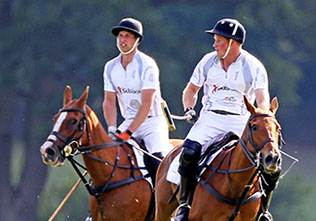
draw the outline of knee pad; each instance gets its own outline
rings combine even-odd
[[[180,165],[178,171],[182,176],[186,177],[190,175],[195,174],[198,161],[199,158],[201,153],[201,144],[195,141],[192,141],[188,139],[186,139],[183,145],[183,149],[181,153],[180,160]]]

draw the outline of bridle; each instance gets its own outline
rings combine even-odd
[[[236,206],[230,219],[233,220],[238,214],[241,206],[245,204],[250,203],[260,198],[263,194],[262,188],[249,197],[247,197],[251,189],[255,187],[258,181],[260,184],[260,179],[257,180],[255,184],[251,186],[254,179],[260,174],[263,169],[263,165],[260,162],[260,151],[267,143],[271,142],[275,142],[275,138],[269,137],[265,140],[258,146],[256,146],[253,140],[252,127],[252,119],[259,117],[271,117],[275,119],[275,116],[270,114],[257,114],[252,116],[248,119],[247,126],[247,139],[246,143],[241,137],[238,142],[239,142],[241,146],[243,151],[251,163],[252,164],[250,167],[239,169],[233,170],[229,170],[230,162],[231,162],[232,150],[238,145],[236,144],[230,151],[226,152],[221,160],[218,165],[214,168],[210,166],[208,168],[213,171],[206,180],[200,180],[200,183],[216,198],[222,202],[232,205]],[[209,179],[216,173],[225,173],[227,178],[229,187],[231,192],[238,200],[232,200],[225,197],[220,194],[212,187],[208,183]],[[237,196],[234,192],[231,185],[231,181],[229,177],[229,173],[236,173],[243,172],[254,168],[257,168],[253,174],[247,184],[244,188],[241,196]],[[281,131],[279,131],[279,140],[278,145],[280,150],[285,141],[282,138]],[[222,164],[227,156],[228,155],[228,159],[227,166],[225,170],[220,170],[219,168]],[[250,143],[254,151],[254,153],[247,148],[247,143]]]
[[[81,139],[86,131],[88,135],[88,139],[91,139],[89,130],[87,126],[86,111],[78,108],[72,108],[70,109],[61,109],[60,108],[59,113],[66,112],[78,112],[82,113],[82,117],[78,122],[78,124],[73,133],[67,138],[63,135],[56,131],[53,131],[50,133],[60,139],[63,143],[64,144],[61,144],[55,140],[49,138],[46,140],[51,142],[59,148],[62,157],[65,158],[70,155],[69,151],[69,148],[74,141],[77,141]],[[81,134],[77,137],[75,139],[76,134],[81,130]],[[72,152],[72,148],[71,150],[70,152]]]
[[[80,140],[87,131],[88,140],[91,140],[91,137],[89,129],[87,120],[86,111],[78,108],[71,108],[69,109],[60,109],[58,113],[67,112],[78,112],[82,113],[82,117],[78,122],[77,126],[73,132],[68,138],[56,131],[53,131],[50,133],[60,139],[63,143],[61,144],[55,140],[49,138],[46,140],[51,142],[59,148],[62,157],[68,159],[76,172],[82,181],[89,193],[97,199],[102,219],[103,221],[103,213],[104,213],[101,202],[101,194],[112,189],[122,186],[127,185],[140,180],[144,179],[144,176],[136,176],[135,171],[138,170],[145,169],[145,167],[136,166],[132,157],[122,145],[126,142],[120,141],[116,141],[86,146],[79,146]],[[79,154],[85,155],[106,165],[114,166],[113,167],[110,177],[106,182],[105,185],[101,187],[94,187],[92,181],[88,182],[79,170],[78,166],[87,171],[86,167],[74,159],[74,155],[75,156]],[[91,154],[91,152],[112,147],[117,147],[117,155],[114,163],[104,160],[95,156]],[[111,182],[116,172],[117,168],[120,168],[132,170],[129,178],[115,182]],[[119,165],[120,154],[121,152],[121,146],[126,153],[130,164],[131,165]],[[75,137],[78,132],[81,132],[79,136]],[[75,145],[74,148],[71,146]]]
[[[254,167],[258,167],[259,165],[259,157],[261,149],[268,143],[271,142],[275,142],[275,139],[271,137],[269,137],[265,140],[258,146],[255,145],[253,140],[252,129],[251,130],[252,126],[251,122],[254,118],[261,117],[270,117],[276,120],[274,115],[268,114],[257,114],[252,116],[248,119],[247,126],[247,142],[249,142],[254,150],[255,152],[255,154],[248,149],[245,141],[241,138],[239,141],[244,152],[250,161],[254,166]],[[281,151],[283,144],[285,144],[284,140],[283,140],[281,131],[279,131],[279,135],[278,146]]]

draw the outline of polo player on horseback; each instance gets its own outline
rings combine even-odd
[[[234,19],[225,18],[218,21],[212,29],[204,31],[214,37],[213,47],[215,51],[208,53],[199,61],[194,70],[189,82],[183,92],[183,106],[185,111],[185,115],[190,116],[188,122],[194,124],[187,135],[185,139],[180,157],[180,165],[177,171],[181,174],[180,191],[180,205],[175,220],[180,221],[188,220],[188,216],[190,208],[190,196],[194,190],[196,182],[195,177],[197,170],[197,166],[200,155],[212,144],[220,140],[227,132],[232,131],[240,137],[243,131],[249,115],[243,99],[244,94],[253,104],[256,100],[257,108],[269,109],[270,103],[270,98],[268,88],[268,78],[267,73],[263,65],[258,59],[242,48],[246,38],[246,31],[242,24]],[[271,175],[266,174],[266,185],[264,185],[266,194],[262,198],[262,203],[259,220],[272,220],[272,217],[268,210],[269,203],[271,199],[272,193],[276,186],[279,177],[279,173]],[[197,101],[199,90],[204,86],[204,95],[202,99],[203,108],[201,109],[199,119],[194,109]]]
[[[104,95],[103,110],[105,119],[107,123],[109,135],[115,139],[117,137],[125,141],[131,137],[144,142],[148,152],[153,155],[161,159],[169,152],[171,146],[169,143],[169,133],[168,126],[164,117],[161,106],[162,101],[160,88],[159,75],[159,69],[154,59],[137,49],[143,38],[143,27],[141,22],[133,18],[125,18],[120,21],[118,25],[112,28],[112,34],[116,37],[117,47],[120,52],[119,55],[106,63],[104,69]],[[156,159],[150,157],[146,165],[148,170],[154,181],[157,168],[160,162]],[[117,117],[116,98],[118,101],[121,113],[124,118],[124,122],[117,128]]]

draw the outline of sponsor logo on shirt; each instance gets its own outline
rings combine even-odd
[[[214,94],[217,90],[218,86],[217,85],[213,85],[213,88],[212,93]]]
[[[238,101],[234,98],[236,97],[231,96],[227,97],[225,97],[224,100],[230,102],[235,102]]]
[[[139,101],[135,99],[132,99],[130,102],[130,106],[137,110],[139,109],[141,105]]]
[[[217,85],[213,85],[213,88],[212,93],[214,94],[216,92],[221,90],[232,91],[240,93],[238,90],[230,88],[226,86],[218,87]]]
[[[117,88],[120,94],[140,94],[141,92],[141,90],[136,90],[129,88],[125,88],[118,86]]]

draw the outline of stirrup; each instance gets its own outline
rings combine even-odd
[[[178,213],[181,208],[186,208],[190,210],[191,208],[191,206],[186,203],[181,203],[183,204],[180,204],[177,208],[175,212],[175,214],[179,214]]]
[[[182,203],[181,206],[180,204],[176,210],[175,216],[173,220],[176,221],[188,221],[188,218],[191,207],[186,203]]]
[[[186,203],[183,203],[179,205],[176,210],[175,212],[176,216],[181,208],[186,208],[190,210],[191,208],[191,206],[190,205]]]
[[[261,213],[259,217],[258,216],[258,221],[273,221],[273,217],[272,217],[271,213],[267,212],[269,211],[264,211],[266,212]]]
[[[86,221],[92,221],[92,218],[90,214],[85,220]]]

